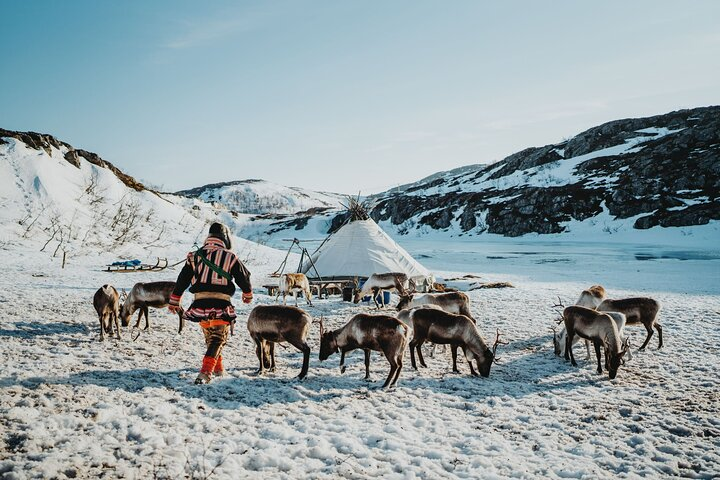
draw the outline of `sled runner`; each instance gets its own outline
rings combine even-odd
[[[122,273],[137,272],[158,271],[166,269],[168,266],[168,260],[165,258],[159,258],[159,256],[155,265],[148,264],[144,264],[139,260],[118,261],[108,265],[106,265],[104,271],[109,272],[118,272]]]

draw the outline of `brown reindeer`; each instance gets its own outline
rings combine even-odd
[[[466,316],[431,308],[418,308],[412,314],[414,334],[410,344],[411,364],[416,371],[415,352],[416,349],[421,366],[426,367],[421,348],[422,344],[428,340],[437,344],[450,344],[453,361],[453,372],[459,373],[457,367],[456,358],[458,346],[462,349],[473,376],[478,376],[471,361],[475,361],[480,375],[487,378],[495,358],[496,347],[501,343],[499,329],[492,349],[488,348],[486,344],[472,320]]]
[[[569,306],[563,310],[563,318],[567,334],[564,358],[570,359],[573,366],[577,366],[572,349],[573,342],[575,335],[592,342],[595,348],[598,366],[597,373],[602,373],[600,348],[604,348],[606,359],[606,365],[610,379],[615,379],[620,365],[624,362],[623,358],[628,349],[627,343],[623,344],[616,324],[610,315],[580,306]]]
[[[99,317],[100,329],[100,340],[103,341],[105,331],[112,336],[112,325],[114,321],[118,339],[121,338],[120,326],[118,318],[119,316],[119,295],[117,290],[111,285],[106,284],[97,290],[93,298],[93,305]]]
[[[164,308],[168,306],[170,297],[175,287],[175,282],[160,281],[162,282],[136,283],[122,306],[120,317],[123,326],[128,326],[130,317],[135,311],[140,310],[137,321],[134,327],[139,327],[143,314],[145,317],[145,330],[149,329],[148,307],[159,308]],[[179,328],[178,333],[182,332],[184,325],[184,312],[182,308],[178,311],[179,323]]]
[[[470,311],[470,303],[469,298],[465,293],[457,291],[458,292],[436,293],[430,293],[422,294],[412,293],[405,295],[401,295],[400,300],[397,306],[398,311],[419,306],[428,305],[435,305],[447,312],[463,315],[475,322]]]
[[[370,351],[382,351],[390,365],[390,371],[382,388],[387,388],[395,385],[402,369],[403,354],[407,345],[408,327],[396,318],[385,315],[378,315],[356,314],[346,325],[335,331],[325,331],[322,320],[320,324],[321,341],[319,358],[322,362],[334,353],[341,352],[340,364],[341,374],[345,372],[344,360],[347,352],[357,349],[362,349],[365,355],[366,381],[370,379]]]
[[[302,291],[308,305],[312,306],[311,297],[311,291],[309,281],[304,273],[288,273],[286,274],[282,274],[279,279],[278,292],[275,299],[276,303],[280,294],[283,296],[283,305],[286,305],[286,297],[290,292],[293,295],[296,308],[298,304],[297,299],[297,292]]]
[[[303,362],[301,371],[297,378],[301,380],[305,378],[309,369],[310,348],[306,341],[312,320],[311,316],[299,308],[291,306],[267,305],[259,305],[252,310],[248,318],[247,327],[251,337],[256,345],[256,353],[259,363],[258,375],[262,375],[266,368],[273,372],[276,368],[275,357],[275,343],[287,342],[300,350],[303,354]]]
[[[626,317],[626,325],[635,325],[642,324],[645,328],[647,332],[646,338],[639,350],[644,350],[653,335],[653,328],[657,329],[659,341],[658,349],[662,348],[663,344],[663,330],[661,325],[656,321],[661,307],[659,302],[653,299],[645,297],[630,298],[617,300],[607,299],[602,302],[596,309],[603,312],[618,312],[623,313]]]

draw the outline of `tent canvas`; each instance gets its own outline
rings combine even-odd
[[[345,225],[327,239],[325,243],[311,256],[315,269],[313,269],[310,262],[306,260],[301,267],[301,271],[311,277],[316,277],[316,272],[323,278],[369,277],[372,273],[400,272],[404,273],[419,284],[426,280],[432,280],[432,274],[384,232],[372,219],[353,221]]]

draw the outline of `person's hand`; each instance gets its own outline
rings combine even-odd
[[[168,305],[168,309],[171,313],[176,314],[181,310],[181,307],[178,305],[174,305],[170,304],[172,305]]]
[[[253,295],[252,291],[247,293],[243,293],[242,296],[242,302],[246,304],[252,303]]]

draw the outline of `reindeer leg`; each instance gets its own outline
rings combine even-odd
[[[454,344],[451,344],[451,348],[452,364],[453,365],[452,369],[453,373],[460,373],[457,364],[457,358],[458,345]]]
[[[288,338],[287,341],[296,348],[300,350],[303,354],[303,362],[300,374],[296,378],[302,381],[306,376],[308,372],[310,355],[311,350],[306,341],[302,339],[292,338]]]
[[[341,350],[340,365],[340,370],[341,374],[344,374],[346,369],[345,364],[344,366],[345,356],[345,350]]]
[[[383,389],[387,388],[395,377],[396,376],[396,372],[399,368],[396,360],[394,356],[387,350],[391,350],[393,348],[389,347],[384,353],[390,365],[390,371],[387,378],[382,387]],[[369,357],[369,350],[368,355]]]
[[[396,361],[397,367],[395,375],[390,385],[390,387],[394,386],[397,382],[401,372],[403,365],[403,353],[402,353],[405,349],[405,344],[398,355],[397,356]]]
[[[115,313],[113,313],[112,316],[113,322],[114,320],[115,327],[117,331],[117,338],[120,339],[121,337],[121,332],[119,320],[118,315]]]
[[[426,363],[425,363],[421,348],[423,343],[424,343],[424,339],[418,343],[417,347],[417,351],[419,362],[422,367],[427,367]]]
[[[260,339],[254,338],[256,345],[256,354],[258,358],[259,362],[259,368],[256,373],[258,375],[262,375],[264,372],[264,342]]]
[[[650,325],[645,325],[646,331],[647,331],[647,335],[645,340],[641,347],[638,349],[641,351],[645,349],[651,338],[654,332],[653,331],[653,327]]]
[[[371,353],[369,349],[364,349],[364,352],[366,372],[365,380],[370,380],[370,357]]]
[[[590,344],[591,343],[587,340],[585,340],[586,352],[586,359],[589,360],[591,359]]]
[[[275,342],[267,342],[268,344],[268,350],[269,348],[268,354],[270,357],[270,371],[273,372],[276,370],[275,365]]]
[[[595,341],[593,342],[594,346],[597,360],[598,368],[597,373],[600,374],[602,373],[601,360],[601,346],[600,341]],[[607,362],[607,351],[606,353],[606,364]]]
[[[657,331],[658,332],[659,340],[658,350],[662,348],[663,346],[663,338],[662,336],[663,332],[663,328],[659,323],[655,322],[654,327]]]
[[[566,361],[568,358],[568,354],[571,361],[571,365],[576,367],[578,366],[575,360],[574,355],[572,349],[572,343],[575,334],[574,329],[567,329],[566,348]]]
[[[295,290],[292,291],[293,295],[296,308],[298,306],[297,291]]]
[[[149,328],[149,317],[148,312],[149,314],[149,309],[146,304],[146,306],[142,307],[142,312],[140,313],[144,314],[145,318],[145,330],[148,330]]]
[[[100,332],[100,341],[104,341],[105,327],[104,316],[102,315],[99,316]]]
[[[307,290],[305,293],[307,304],[310,306],[312,306],[311,297],[311,290]]]
[[[411,340],[409,345],[410,349],[411,365],[413,369],[418,370],[416,363],[415,356],[415,350],[418,342],[417,342],[414,337],[413,340]]]

